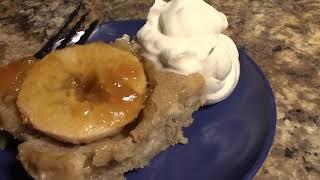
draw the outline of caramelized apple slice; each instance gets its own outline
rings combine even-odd
[[[143,105],[146,86],[146,78],[144,72],[142,63],[133,55],[129,53],[110,46],[104,43],[94,43],[86,45],[69,47],[60,51],[54,52],[48,55],[42,60],[34,64],[34,65],[25,78],[18,96],[17,103],[19,109],[22,114],[27,117],[32,126],[36,129],[59,140],[76,144],[90,142],[103,137],[111,136],[117,133],[126,125],[135,119],[138,115]]]

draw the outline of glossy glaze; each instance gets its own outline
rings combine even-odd
[[[16,96],[18,92],[23,81],[24,75],[25,77],[25,72],[31,68],[35,61],[36,60],[32,57],[27,57],[9,64],[4,66],[0,67],[0,97],[3,96],[12,95]]]

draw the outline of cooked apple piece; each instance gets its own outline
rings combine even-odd
[[[60,51],[53,52],[40,61],[34,64],[32,68],[27,74],[19,92],[17,100],[17,104],[20,111],[34,128],[52,137],[62,141],[76,144],[81,143],[87,143],[105,137],[112,136],[117,133],[126,125],[134,120],[138,115],[143,106],[145,97],[146,83],[146,78],[142,64],[137,57],[128,52],[112,47],[104,43],[100,42],[86,45],[69,47]]]

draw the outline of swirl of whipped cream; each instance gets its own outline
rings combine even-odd
[[[154,4],[151,8],[149,12],[146,24],[141,28],[137,34],[138,39],[145,51],[144,54],[145,58],[154,62],[158,68],[169,71],[185,75],[196,73],[200,73],[205,78],[207,86],[207,99],[206,104],[213,104],[223,100],[229,96],[233,91],[239,79],[240,70],[239,59],[239,55],[235,43],[227,36],[220,33],[227,28],[228,24],[226,16],[202,0],[173,0],[168,3],[162,0],[155,0]]]

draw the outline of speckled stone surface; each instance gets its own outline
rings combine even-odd
[[[268,180],[278,179],[283,180],[290,180],[294,179],[301,180],[305,179],[316,180],[320,179],[320,72],[320,0],[240,0],[212,0],[207,2],[213,5],[228,16],[230,26],[227,32],[236,42],[239,46],[243,47],[263,70],[271,83],[276,98],[278,118],[275,141],[269,156],[264,165],[257,175],[255,179]],[[60,25],[68,14],[74,9],[76,1],[54,0],[1,0],[0,5],[0,61],[4,63],[34,53]],[[86,0],[86,7],[92,9],[95,14],[105,21],[122,19],[145,18],[149,8],[152,4],[153,0]]]

